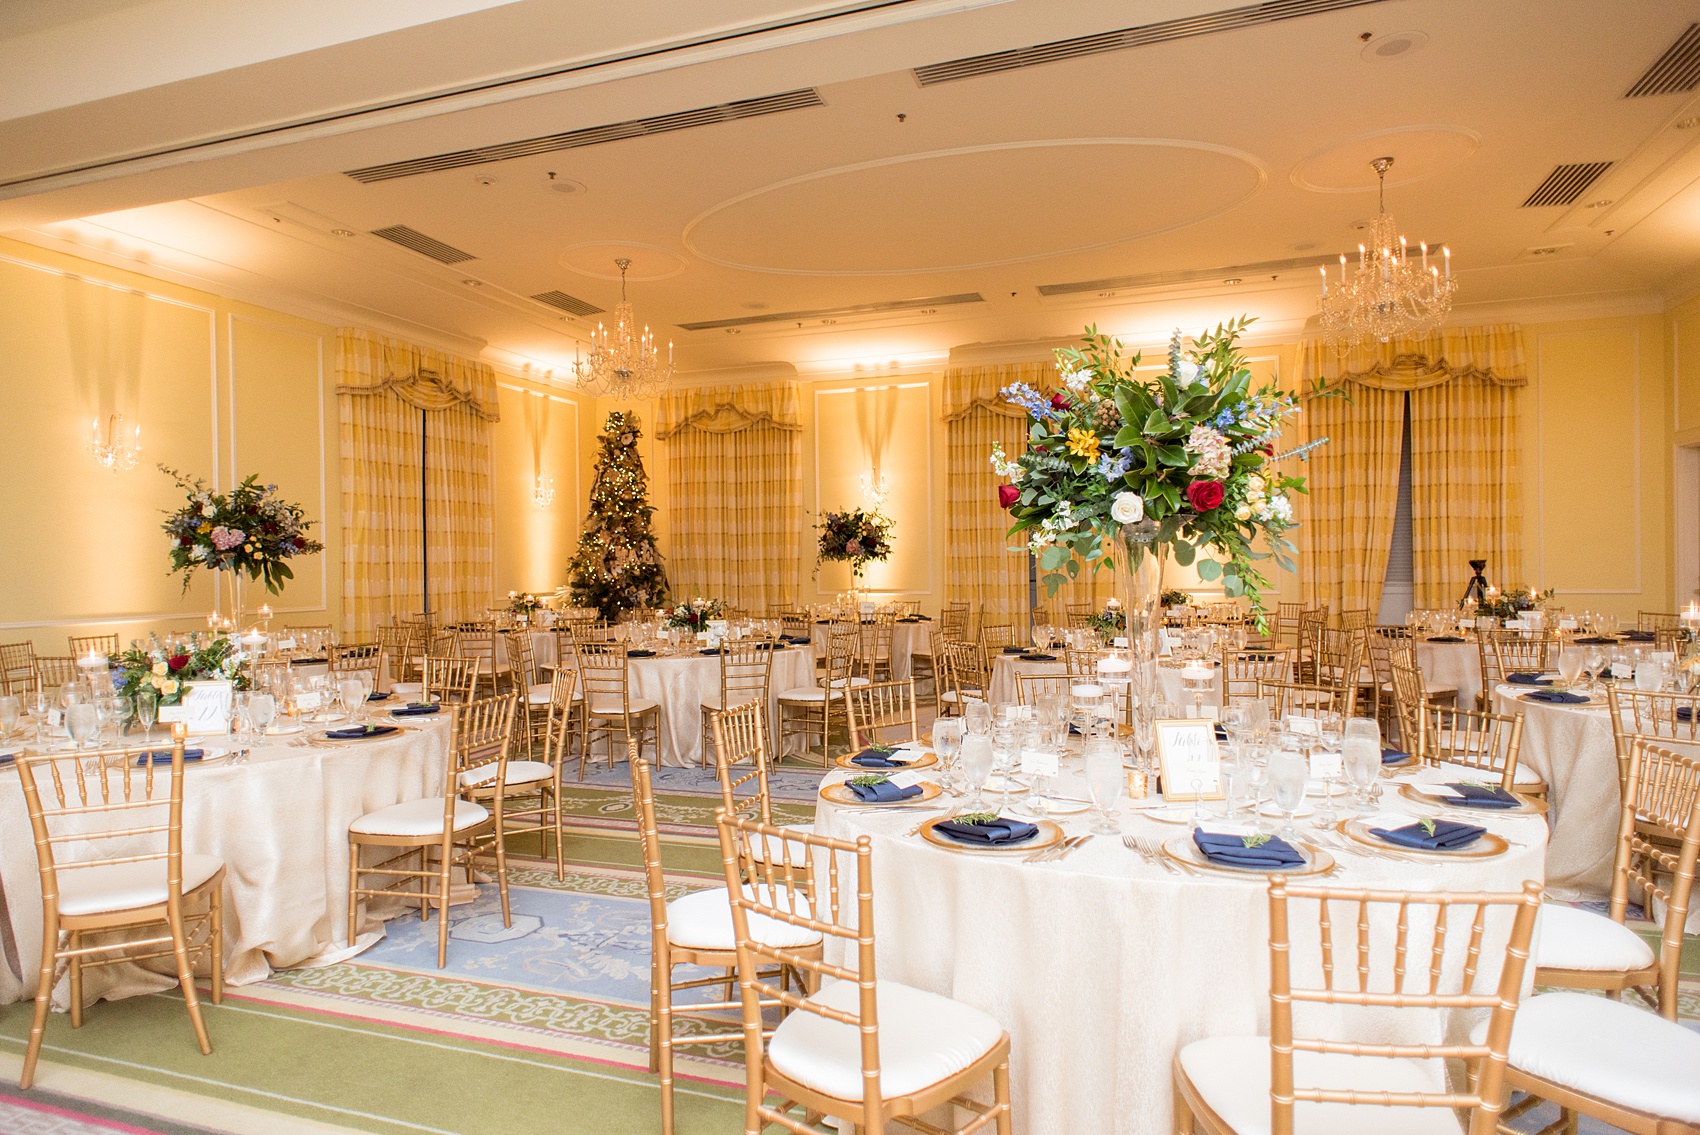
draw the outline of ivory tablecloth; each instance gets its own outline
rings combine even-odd
[[[931,657],[930,637],[933,627],[931,621],[907,622],[898,621],[893,627],[891,654],[893,679],[900,680],[911,676],[913,672],[912,660],[915,655]],[[816,622],[811,633],[812,642],[817,656],[825,657],[831,624]],[[873,631],[873,624],[865,624],[861,630],[870,644]]]
[[[184,805],[184,851],[219,856],[226,864],[225,977],[231,984],[257,983],[277,968],[330,963],[369,947],[383,937],[383,920],[366,907],[354,948],[348,945],[348,825],[361,815],[387,805],[440,793],[449,755],[447,716],[426,720],[391,738],[339,747],[268,745],[253,749],[250,762],[186,766]],[[16,969],[0,956],[0,1004],[35,997],[42,935],[41,892],[27,809],[15,767],[0,768],[0,888],[11,938],[17,950]],[[174,987],[177,979],[130,964],[87,971],[85,994],[89,1000],[130,996]],[[56,1008],[68,1007],[67,978],[56,986]]]
[[[1171,1061],[1179,1047],[1201,1037],[1268,1033],[1267,894],[1263,879],[1176,876],[1148,864],[1113,837],[1100,836],[1063,861],[1039,865],[936,848],[907,833],[927,814],[911,810],[882,815],[843,810],[823,802],[817,810],[816,831],[837,838],[873,837],[878,976],[955,998],[993,1015],[1010,1034],[1014,1130],[1042,1135],[1172,1135]],[[1545,826],[1539,818],[1485,816],[1482,823],[1521,845],[1496,858],[1429,865],[1343,854],[1344,869],[1330,881],[1344,887],[1516,891],[1526,879],[1541,880]],[[1376,1021],[1377,1039],[1461,1042],[1473,1019],[1407,1014]],[[1164,841],[1189,829],[1128,814],[1122,830]],[[1056,793],[1086,795],[1079,759],[1065,759]],[[1303,957],[1304,933],[1316,937],[1315,907],[1294,912],[1295,957]],[[1355,913],[1336,911],[1336,943],[1350,930]],[[1058,818],[1071,834],[1087,830],[1081,817]],[[1497,978],[1497,966],[1485,966],[1477,988]],[[1483,948],[1504,950],[1502,936]]]
[[[990,699],[993,704],[1014,704],[1018,703],[1017,674],[1031,676],[1058,675],[1066,673],[1066,665],[1063,661],[1047,662],[1022,661],[1017,656],[1001,654],[993,657]],[[1184,687],[1181,667],[1158,665],[1158,689],[1164,701],[1192,716],[1195,706],[1194,695]],[[1211,689],[1205,693],[1203,704],[1207,707],[1221,707],[1221,673],[1218,667],[1212,677]]]
[[[1471,711],[1476,708],[1476,698],[1481,689],[1481,672],[1479,648],[1474,640],[1461,643],[1447,643],[1419,640],[1415,645],[1416,658],[1426,684],[1431,689],[1438,684],[1452,685],[1457,689],[1457,707]]]

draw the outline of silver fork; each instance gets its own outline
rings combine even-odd
[[[1202,873],[1182,860],[1178,860],[1165,854],[1161,846],[1154,840],[1147,837],[1145,841],[1153,857],[1166,866],[1172,865],[1178,869],[1180,873],[1193,877],[1202,877]]]
[[[1023,861],[1027,863],[1036,863],[1047,862],[1061,857],[1085,839],[1081,836],[1072,836],[1065,839],[1056,844],[1032,853],[1025,857]]]

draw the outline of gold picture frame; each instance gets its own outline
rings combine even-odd
[[[1154,742],[1164,800],[1171,802],[1213,801],[1225,798],[1215,721],[1207,718],[1186,718],[1182,719],[1160,719],[1153,722]],[[1205,787],[1196,793],[1191,787],[1194,781],[1202,781]]]

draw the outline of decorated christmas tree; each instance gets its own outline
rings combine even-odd
[[[650,525],[654,510],[648,503],[647,478],[636,443],[641,431],[636,414],[625,412],[611,412],[603,428],[587,518],[570,567],[570,595],[574,606],[597,608],[604,619],[614,620],[624,608],[659,606],[667,598],[668,582]]]

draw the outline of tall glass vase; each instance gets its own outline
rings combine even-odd
[[[1123,526],[1117,542],[1119,546],[1113,556],[1117,597],[1125,615],[1133,694],[1139,706],[1148,709],[1156,700],[1157,664],[1161,649],[1161,631],[1165,613],[1161,600],[1169,558],[1169,545],[1155,541],[1156,525],[1149,522]]]

